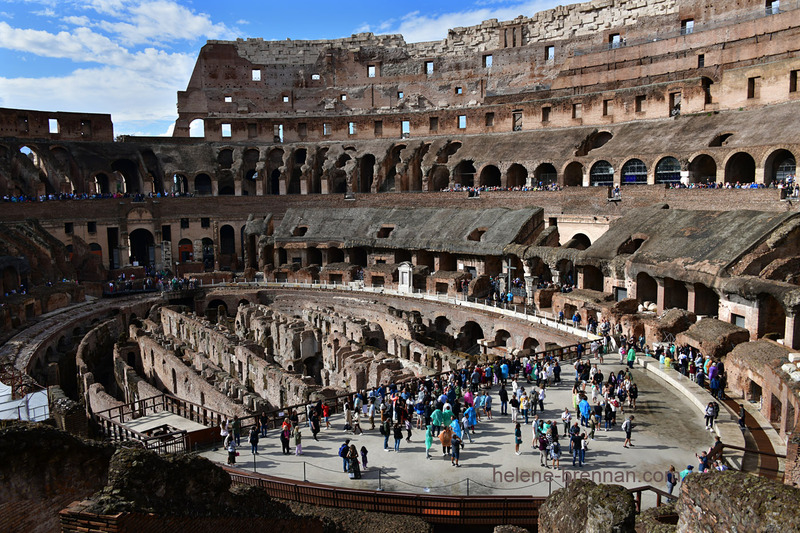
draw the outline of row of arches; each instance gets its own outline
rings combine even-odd
[[[595,186],[694,183],[717,182],[718,166],[715,158],[707,154],[699,154],[684,165],[675,156],[665,156],[658,160],[652,170],[643,160],[634,157],[625,161],[617,174],[609,160],[599,160],[592,163],[588,170],[588,180],[584,178],[586,171],[582,163],[575,161],[568,163],[560,173],[553,163],[541,163],[531,173],[523,164],[515,163],[509,166],[504,175],[498,166],[489,163],[477,170],[473,160],[462,160],[450,170],[444,165],[435,165],[430,169],[427,187],[423,183],[399,182],[395,173],[395,165],[390,165],[388,175],[375,186],[378,175],[375,155],[366,154],[357,159],[356,171],[349,182],[344,166],[353,157],[344,153],[336,163],[334,171],[329,175],[328,193],[345,193],[351,190],[358,193],[381,192],[424,190],[439,191],[456,184],[465,187],[506,187],[510,188],[560,186],[580,187],[584,185]],[[757,166],[752,156],[746,152],[737,152],[726,159],[724,169],[724,183],[753,183],[757,181]],[[765,162],[763,181],[766,185],[795,177],[796,161],[793,153],[780,148],[769,155]],[[212,195],[212,179],[209,173],[201,172],[194,176],[194,194],[199,195]],[[285,187],[286,194],[300,194],[302,174],[296,165]],[[270,174],[269,184],[265,188],[265,194],[280,194],[282,174],[276,167]],[[242,195],[252,194],[258,174],[252,168],[242,184]],[[234,195],[234,181],[229,179],[219,181],[217,195]],[[308,190],[311,194],[321,192],[320,176],[312,177]],[[187,190],[186,176],[176,175],[181,184],[176,187],[179,193]]]

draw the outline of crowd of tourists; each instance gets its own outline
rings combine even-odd
[[[149,193],[99,193],[95,194],[81,193],[63,193],[53,194],[31,195],[20,194],[18,195],[4,195],[2,201],[12,203],[25,203],[55,201],[86,200],[119,199],[131,199],[135,202],[142,202],[147,199],[160,198],[191,197],[195,195],[188,193],[165,192]]]
[[[620,369],[606,375],[598,365],[612,349],[603,342],[594,341],[586,358],[580,357],[565,370],[562,361],[553,356],[501,358],[490,364],[480,364],[432,377],[382,385],[369,391],[362,391],[343,397],[337,407],[343,415],[342,431],[353,437],[376,430],[383,438],[383,451],[399,453],[417,431],[424,435],[425,457],[432,460],[440,445],[442,457],[449,459],[453,467],[461,467],[467,445],[471,446],[484,421],[508,420],[512,426],[508,441],[518,456],[526,453],[525,443],[530,442],[530,452],[538,455],[541,467],[560,469],[564,459],[578,469],[591,462],[591,443],[604,433],[619,432],[619,446],[625,449],[634,447],[635,413],[640,390],[632,372],[633,362],[645,344],[644,337],[618,335],[613,338],[619,347]],[[289,409],[278,433],[283,454],[291,454],[290,444],[294,444],[294,454],[301,455],[302,430],[307,427],[316,441],[321,429],[331,429],[331,407],[323,401],[307,405],[304,413]],[[655,357],[675,357],[678,369],[697,379],[698,374],[717,380],[724,371],[722,364],[704,357],[700,364],[693,359],[700,356],[691,347],[670,345],[653,353]],[[670,494],[678,482],[690,473],[726,469],[722,457],[722,444],[718,436],[715,445],[697,455],[698,464],[678,473],[673,466],[667,474],[667,489]],[[359,449],[348,438],[338,449],[343,472],[357,480],[367,466],[369,452],[364,445]],[[230,464],[234,464],[242,429],[235,418],[222,424],[221,433]],[[548,390],[564,383],[572,384],[572,402],[559,413],[560,406],[548,405]],[[257,454],[259,441],[267,436],[270,418],[263,413],[250,429],[248,439],[253,455]],[[706,427],[711,430],[720,411],[715,401],[705,413]],[[608,332],[617,329],[604,320],[599,328]]]

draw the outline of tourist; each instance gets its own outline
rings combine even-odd
[[[516,423],[518,419],[520,402],[515,394],[512,394],[509,400],[509,403],[511,407],[511,422]]]
[[[501,404],[501,415],[508,415],[507,409],[509,400],[508,393],[504,384],[503,384],[499,391],[499,397]]]
[[[549,449],[548,451],[549,444],[548,440],[545,434],[540,434],[538,437],[538,447],[540,454],[540,466],[547,467],[549,468],[548,463],[548,459]]]
[[[360,426],[360,410],[354,410],[352,417],[352,434],[357,435],[363,434],[363,431]]]
[[[350,440],[346,439],[339,449],[338,454],[343,460],[343,472],[347,473],[349,470],[349,457],[348,459],[349,454]]]
[[[229,465],[235,465],[236,450],[236,446],[235,439],[232,434],[229,433],[225,438],[223,445],[226,450],[228,454],[227,463]]]
[[[524,418],[524,425],[528,425],[529,421],[528,414],[528,406],[529,402],[527,394],[523,390],[519,401],[520,409],[521,413]]]
[[[740,404],[740,407],[738,415],[738,422],[739,426],[742,430],[746,429],[746,412],[745,408],[743,404]]]
[[[538,401],[539,409],[542,413],[544,410],[544,401],[546,397],[545,387],[543,384],[541,388],[539,391],[538,396]]]
[[[269,418],[266,413],[267,412],[262,412],[259,419],[260,423],[261,438],[267,438],[267,433]]]
[[[631,440],[632,430],[634,426],[633,419],[634,421],[634,416],[630,415],[627,420],[624,421],[621,428],[625,433],[626,437],[623,446],[624,448],[628,448],[630,446],[634,446]]]
[[[580,448],[579,453],[579,466],[581,467],[585,464],[586,460],[585,456],[588,449],[589,441],[585,432],[581,436]]]
[[[432,446],[433,442],[433,425],[428,425],[426,429],[425,445],[426,447],[426,459],[431,459],[430,450]]]
[[[671,465],[666,475],[666,479],[667,493],[671,496],[675,487],[677,483],[678,479],[675,467]],[[668,498],[666,503],[670,503],[673,499]]]
[[[453,435],[451,441],[452,454],[451,457],[451,465],[458,467],[460,467],[459,461],[460,453],[460,448],[463,447],[463,443],[458,435]]]
[[[386,417],[381,424],[381,428],[380,432],[384,437],[384,445],[383,447],[384,451],[389,451],[388,444],[389,439],[392,433],[392,427],[391,422],[389,417]]]
[[[399,421],[394,424],[393,430],[394,442],[395,440],[394,447],[394,451],[399,452],[400,447],[400,443],[403,438],[403,429]]]
[[[358,451],[355,445],[350,445],[347,451],[348,467],[348,471],[350,479],[361,479],[361,474],[358,456],[359,456]]]
[[[714,416],[714,409],[713,402],[709,402],[705,410],[705,429],[713,432]]]
[[[293,431],[292,436],[294,441],[295,447],[295,455],[297,456],[302,455],[302,438],[301,431],[299,425],[295,425]]]
[[[569,408],[565,408],[561,416],[562,421],[563,425],[563,433],[566,434],[569,432],[572,416],[568,409]]]
[[[259,441],[259,433],[257,425],[253,425],[249,433],[248,440],[251,445],[251,451],[253,455],[258,454],[257,448]]]
[[[331,428],[330,427],[330,408],[327,404],[323,403],[322,408],[322,415],[324,420],[326,424],[326,430]]]
[[[314,440],[317,441],[319,440],[317,436],[320,430],[320,422],[316,410],[312,410],[310,418],[309,423]]]
[[[369,400],[369,404],[367,409],[368,419],[370,423],[370,429],[373,430],[375,429],[375,411],[376,413],[375,397],[371,397]]]
[[[229,419],[225,418],[220,424],[220,435],[222,439],[223,443],[223,448],[226,447],[225,443],[227,438],[230,433],[231,429],[231,425]]]
[[[582,461],[580,461],[583,440],[583,438],[580,434],[571,432],[570,435],[570,447],[572,454],[573,466],[576,466],[576,461],[580,462],[582,467]],[[573,427],[577,428],[577,421]]]
[[[679,474],[679,476],[682,483],[686,477],[687,476],[693,472],[694,467],[691,465],[687,465],[686,469],[682,470]]]
[[[439,435],[438,434],[443,426],[443,413],[441,409],[437,406],[431,413],[431,423],[433,427],[432,429],[435,435]]]
[[[442,445],[443,452],[443,456],[449,455],[451,451],[452,433],[452,429],[450,426],[446,426],[441,432],[438,437]]]
[[[289,423],[287,419],[284,423],[280,434],[280,438],[282,446],[282,453],[285,455],[290,455],[289,444],[291,436],[291,423]]]
[[[553,467],[557,469],[560,468],[561,448],[557,438],[555,438],[550,446],[550,457],[553,462]]]
[[[368,460],[368,451],[366,447],[362,445],[360,452],[363,470],[367,470]]]
[[[514,431],[515,439],[515,454],[520,456],[520,452],[519,448],[522,442],[522,437],[520,423],[517,422],[515,425],[515,433]]]
[[[631,369],[633,368],[636,358],[636,352],[635,347],[632,343],[631,345],[627,352],[627,366]]]

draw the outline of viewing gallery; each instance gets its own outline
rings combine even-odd
[[[505,523],[543,531],[583,531],[608,509],[628,509],[607,520],[614,531],[767,531],[776,515],[793,532],[800,479],[800,190],[795,174],[800,148],[800,0],[593,0],[515,18],[450,29],[442,41],[407,43],[403,36],[362,33],[333,40],[211,40],[201,48],[186,89],[177,93],[177,118],[172,137],[115,136],[111,115],[0,108],[0,370],[0,475],[11,481],[0,495],[0,531],[209,531],[239,526],[316,531],[444,531],[461,525],[483,531]],[[662,480],[593,486],[583,481],[526,489],[490,483],[493,468],[538,470],[525,427],[523,451],[514,458],[514,426],[500,416],[500,386],[485,369],[504,363],[519,370],[505,385],[549,392],[539,414],[557,425],[565,448],[570,444],[558,421],[565,407],[576,411],[580,392],[597,398],[575,363],[587,360],[601,375],[629,372],[641,395],[617,420],[635,412],[634,452],[617,458],[624,439],[603,431],[588,452],[587,469],[645,471],[697,463],[693,454],[720,437],[719,459],[731,473],[695,473],[672,494]],[[380,453],[381,404],[435,403],[450,388],[462,407],[471,384],[496,402],[472,432],[460,470],[422,461],[426,419],[408,421],[408,456]],[[351,482],[336,453],[359,393],[365,406],[353,443],[370,447],[370,470]],[[285,457],[275,444],[294,410],[307,458]],[[244,443],[223,469],[234,416]],[[551,369],[557,360],[561,379],[526,379],[526,366]],[[328,408],[332,429],[312,434],[312,412]],[[710,403],[720,409],[709,434],[701,424]],[[263,436],[258,453],[247,451],[250,426]],[[705,381],[687,370],[694,357],[705,363]],[[430,490],[464,478],[467,489]],[[488,443],[497,449],[479,460],[469,458]],[[712,386],[709,364],[720,369],[719,389]],[[367,422],[370,396],[376,401],[375,425]]]

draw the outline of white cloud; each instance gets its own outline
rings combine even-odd
[[[88,27],[91,26],[91,22],[89,18],[85,16],[65,16],[61,20],[71,25]]]
[[[165,43],[183,40],[193,40],[201,38],[234,38],[234,33],[222,23],[214,24],[206,13],[197,14],[189,9],[174,2],[165,0],[155,0],[125,7],[125,19],[131,22],[118,22],[100,21],[97,26],[108,32],[116,34],[124,44]]]
[[[417,42],[441,40],[447,36],[448,29],[479,24],[487,19],[511,20],[520,15],[530,16],[540,11],[552,8],[560,3],[556,0],[530,0],[522,2],[515,2],[507,5],[503,2],[497,2],[497,7],[483,7],[456,12],[427,15],[423,15],[418,10],[407,14],[398,21],[391,20],[382,22],[375,27],[382,33],[401,33],[407,42]]]
[[[37,16],[38,16],[51,18],[56,16],[56,12],[52,9],[48,8],[44,8],[46,9],[34,11],[31,13]]]
[[[32,78],[0,78],[0,103],[13,102],[13,107],[81,112],[87,110],[87,103],[91,102],[91,112],[111,113],[115,122],[136,121],[156,121],[175,117],[175,95],[176,78],[188,79],[188,72],[173,73],[174,78],[160,79],[156,76],[133,75],[120,68],[105,67],[96,69],[80,69],[62,77]]]

